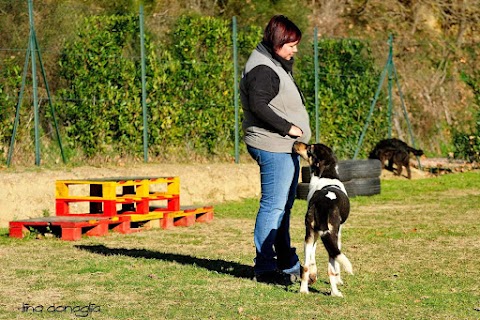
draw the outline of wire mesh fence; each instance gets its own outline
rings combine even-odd
[[[237,159],[244,149],[239,143],[241,110],[238,104],[238,83],[243,65],[261,37],[262,27],[236,25],[235,20],[179,18],[165,14],[147,14],[140,22],[140,7],[136,14],[126,19],[113,22],[102,20],[103,12],[93,13],[82,3],[54,4],[40,20],[29,21],[27,1],[19,1],[17,11],[26,13],[17,16],[16,33],[6,38],[9,47],[0,47],[0,110],[2,157],[7,160],[14,136],[15,115],[19,118],[17,137],[21,137],[22,143],[14,148],[24,154],[38,139],[44,157],[52,154],[55,162],[59,161],[58,140],[63,141],[67,160],[71,160],[80,154],[89,157],[99,154],[132,155],[145,160],[164,156],[180,145],[186,152],[191,150]],[[304,31],[295,68],[295,78],[307,95],[307,105],[317,140],[327,141],[336,144],[343,158],[352,157],[366,120],[389,50],[388,34],[384,39],[318,39],[315,44],[315,29]],[[436,82],[447,88],[457,80],[454,75],[446,75],[441,68],[424,75],[416,57],[430,52],[432,60],[440,61],[445,47],[426,50],[433,45],[427,41],[407,41],[394,42],[395,58],[399,60],[397,74],[417,79],[404,84],[405,99],[413,125],[413,132],[424,129],[427,121],[419,121],[414,114],[424,113],[421,103],[427,101],[435,107],[442,106],[444,119],[448,124],[448,105],[439,105]],[[394,107],[393,112],[397,115],[390,123],[384,124],[389,101],[398,106],[401,102],[398,96],[386,93],[379,97],[378,106],[384,121],[378,121],[370,137],[385,135],[385,126],[393,125],[398,135],[408,133],[402,110]],[[31,74],[24,76],[23,103],[18,105],[32,27],[35,31],[46,77],[37,71],[38,86],[34,89]],[[325,59],[331,43],[343,43],[338,50],[352,49],[343,56],[342,67],[332,68]],[[347,133],[339,133],[333,128],[335,120],[327,120],[329,115],[350,117],[351,130]],[[366,52],[364,59],[371,59],[369,70],[344,67],[355,61],[352,55]],[[341,92],[364,82],[367,76],[370,80],[361,94]],[[36,125],[34,105],[36,94],[40,120]],[[54,117],[59,119],[60,139],[55,135]],[[315,81],[325,84],[321,92],[312,87]],[[428,123],[429,130],[441,133],[436,123]],[[322,51],[314,57],[314,47],[320,43]],[[319,59],[320,68],[315,72],[314,59]],[[40,128],[37,138],[32,133],[38,124]],[[415,97],[411,92],[423,92],[423,97]],[[4,23],[12,17],[0,16]],[[141,132],[148,128],[146,140]],[[353,50],[359,42],[363,48]],[[52,113],[48,107],[51,102],[54,107]],[[142,77],[142,64],[147,69]],[[342,109],[352,110],[342,115]],[[142,48],[141,39],[147,40]]]

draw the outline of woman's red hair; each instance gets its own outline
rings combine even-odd
[[[283,45],[287,43],[296,42],[301,40],[302,34],[299,28],[290,20],[286,16],[280,15],[274,15],[271,19],[266,27],[264,31],[263,42],[264,42],[273,49],[276,50],[280,49]]]

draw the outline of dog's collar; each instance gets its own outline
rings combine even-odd
[[[307,197],[307,201],[309,201],[315,192],[324,188],[329,187],[336,187],[346,194],[348,197],[348,194],[342,182],[338,179],[320,178],[322,177],[314,176],[312,175],[309,186],[309,192]]]
[[[323,186],[322,189],[325,189],[331,187],[338,189],[343,191],[341,187],[338,185],[334,184],[330,184],[330,185]]]

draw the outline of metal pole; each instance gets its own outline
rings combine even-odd
[[[403,94],[401,87],[399,83],[397,72],[392,60],[392,68],[397,86],[401,102],[401,104],[403,112],[407,125],[410,134],[412,146],[416,149],[416,146],[414,138],[413,133],[404,101]],[[419,166],[420,170],[422,167],[419,156],[416,156]]]
[[[234,97],[235,119],[235,163],[239,164],[239,114],[238,91],[238,63],[237,32],[237,26],[236,17],[234,16],[232,20],[233,52],[234,74]]]
[[[390,62],[390,54],[387,60],[387,61],[387,62],[382,72],[380,81],[379,82],[374,98],[370,107],[370,110],[365,124],[362,133],[358,142],[356,150],[353,159],[355,159],[358,155],[360,149],[370,121],[373,113],[376,102],[381,91],[381,88],[385,78]]]
[[[314,29],[314,67],[315,89],[315,129],[316,133],[315,137],[316,143],[320,143],[320,132],[319,105],[319,72],[318,49],[318,29],[316,26]]]
[[[393,76],[392,72],[393,58],[393,38],[391,34],[390,33],[388,44],[389,42],[389,55],[388,76],[388,101],[389,99],[388,108],[388,121],[389,125],[388,130],[388,138],[392,138],[392,121],[393,101],[392,88]]]
[[[34,32],[35,47],[37,48],[37,52],[42,74],[46,89],[50,108],[51,110],[52,117],[54,121],[54,124],[61,154],[63,162],[66,163],[66,157],[65,157],[58,126],[58,123],[55,114],[55,109],[52,103],[52,101],[49,86],[47,81],[46,74],[41,56],[40,47],[39,47],[35,31]]]
[[[38,88],[36,71],[35,52],[36,51],[34,38],[35,36],[34,30],[33,13],[33,5],[32,0],[28,0],[29,12],[30,36],[30,46],[32,65],[32,78],[33,92],[34,114],[34,121],[35,143],[35,163],[37,166],[40,165],[40,158],[39,135],[39,121],[38,98]]]
[[[144,162],[147,163],[148,161],[148,121],[147,116],[146,93],[146,70],[145,55],[144,32],[144,13],[143,4],[140,4],[140,32],[141,54],[141,70],[142,92],[142,99],[143,121],[143,140]]]

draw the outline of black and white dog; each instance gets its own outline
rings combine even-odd
[[[347,220],[350,210],[350,202],[343,183],[339,180],[336,157],[330,148],[322,144],[316,144],[308,145],[297,141],[294,145],[294,151],[307,160],[311,168],[312,177],[310,181],[308,197],[308,207],[305,219],[306,232],[304,245],[305,253],[305,263],[301,271],[301,293],[309,293],[308,285],[314,283],[317,279],[317,269],[315,255],[317,241],[320,237],[329,255],[328,272],[332,296],[343,297],[337,286],[343,284],[340,274],[340,265],[350,274],[353,274],[352,266],[349,260],[341,251],[341,232],[342,224]]]

